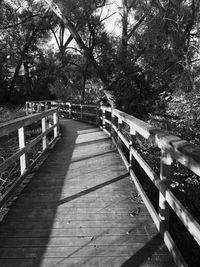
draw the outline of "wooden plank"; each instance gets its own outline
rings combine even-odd
[[[0,260],[0,264],[5,267],[18,266],[41,266],[45,267],[54,266],[64,267],[69,266],[82,266],[80,267],[97,266],[99,267],[104,266],[114,267],[127,266],[135,266],[132,264],[136,264],[141,267],[159,267],[163,266],[172,267],[173,265],[169,259],[166,255],[162,255],[158,258],[156,254],[152,256],[151,260],[144,261],[144,257],[148,258],[147,254],[143,256],[137,254],[137,255],[133,256],[132,260],[128,259],[131,257],[125,255],[121,256],[113,257],[112,256],[104,257],[99,256],[91,257],[86,256],[82,257],[65,258],[67,257],[59,258],[60,257],[54,258],[42,258],[41,260],[33,258],[25,259],[18,259]]]
[[[73,257],[74,251],[75,253],[74,257],[86,257],[84,256],[94,257],[100,254],[102,257],[111,256],[109,257],[127,256],[131,257],[133,255],[139,250],[142,249],[143,245],[142,243],[119,245],[119,246],[112,244],[102,246],[100,245],[95,245],[92,238],[89,241],[85,242],[85,244],[81,246],[64,246],[56,247],[58,246],[51,247],[53,246],[43,247],[38,246],[36,247],[18,247],[0,248],[0,253],[2,259],[6,259],[6,258],[10,259],[29,258],[34,258],[41,257],[41,253],[46,257],[52,258],[57,257]],[[151,255],[154,254],[154,247],[148,247],[147,253]],[[156,255],[163,254],[159,252],[159,248]]]
[[[122,245],[132,245],[137,244],[139,247],[139,245],[149,241],[149,237],[146,235],[134,235],[130,236],[125,233],[124,235],[113,235],[108,238],[107,236],[101,236],[93,240],[92,245],[92,246],[97,245],[102,245],[100,246],[107,245],[119,246]],[[48,236],[46,237],[8,237],[5,241],[5,237],[0,237],[0,247],[9,248],[32,247],[45,247],[48,240],[47,241]],[[93,237],[92,235],[88,236],[69,236],[65,237],[61,236],[51,237],[48,244],[49,247],[76,247],[81,246],[88,242],[90,242]],[[166,249],[164,246],[163,250]]]
[[[54,223],[60,223],[60,222],[64,223],[68,223],[69,219],[72,222],[80,221],[85,221],[91,222],[95,221],[95,223],[98,222],[105,222],[114,221],[117,223],[134,223],[139,221],[144,222],[149,215],[147,212],[139,212],[139,214],[132,217],[128,215],[130,215],[131,214],[127,212],[121,213],[101,213],[97,213],[99,212],[93,213],[84,212],[80,213],[72,213],[62,212],[54,214],[50,213],[45,213],[39,216],[33,212],[33,213],[28,214],[24,214],[20,216],[17,214],[13,215],[15,216],[7,214],[7,219],[11,220],[15,220],[16,223],[27,220],[26,219],[26,218],[32,220],[30,221],[36,222],[39,220],[40,222],[47,221],[53,217],[51,216],[55,216],[54,221]]]
[[[143,237],[150,239],[157,234],[157,230],[154,225],[147,223],[142,226],[138,227],[138,225],[134,224],[130,226],[119,227],[113,226],[115,227],[81,227],[61,228],[53,228],[49,229],[45,228],[37,228],[27,229],[10,227],[0,228],[0,237],[7,238],[40,238],[45,237],[43,238],[64,237],[80,237],[89,236],[93,237],[94,236],[98,236],[104,233],[103,236],[109,240],[111,236],[117,236],[126,235],[130,236],[134,240],[135,236],[139,242],[145,239]]]

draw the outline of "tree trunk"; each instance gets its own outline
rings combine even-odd
[[[82,96],[81,103],[84,104],[85,100],[85,87],[87,76],[88,65],[87,62],[83,73],[83,77],[82,92]]]
[[[25,76],[26,82],[26,87],[27,87],[26,89],[28,93],[29,96],[31,96],[32,88],[31,80],[29,70],[28,62],[26,61],[25,60],[24,65]]]
[[[122,63],[123,71],[126,72],[127,58],[127,54],[128,36],[128,11],[127,0],[122,0],[123,9],[122,20],[122,35],[121,52],[121,59]]]
[[[91,64],[93,67],[97,72],[101,80],[104,85],[104,87],[102,90],[105,94],[108,100],[108,101],[112,107],[116,107],[116,103],[114,95],[111,90],[110,84],[104,72],[98,64],[90,50],[84,43],[81,37],[78,33],[75,27],[70,20],[66,17],[65,17],[63,13],[57,4],[52,0],[45,0],[55,14],[63,21],[66,28],[67,28],[79,47],[83,52],[83,53],[89,64]],[[61,6],[62,8],[62,3],[63,2],[59,1]]]
[[[39,25],[32,33],[31,37],[27,41],[24,46],[22,52],[20,56],[20,59],[15,70],[10,86],[8,92],[8,99],[7,99],[9,102],[12,93],[14,90],[16,83],[17,78],[19,74],[19,71],[23,62],[25,58],[27,53],[28,53],[29,48],[37,33],[39,28]]]
[[[11,95],[14,90],[16,83],[17,78],[19,73],[20,68],[21,68],[23,60],[23,57],[21,56],[20,60],[17,65],[15,69],[15,70],[10,86],[8,92],[7,101],[9,101],[11,97]]]

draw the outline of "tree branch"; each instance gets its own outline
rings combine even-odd
[[[57,37],[55,32],[51,24],[51,20],[52,16],[49,20],[49,25],[50,29],[53,34],[59,49],[60,50],[61,49],[60,44]]]
[[[57,16],[62,20],[74,39],[81,50],[82,50],[85,57],[88,61],[88,64],[92,64],[90,65],[95,69],[104,85],[104,89],[102,90],[105,94],[111,106],[115,107],[116,105],[116,101],[111,89],[109,81],[106,76],[104,72],[98,64],[95,59],[93,54],[91,52],[90,48],[86,46],[81,37],[77,31],[75,26],[74,25],[68,18],[64,16],[61,10],[57,4],[55,4],[53,0],[45,0],[50,7]]]
[[[24,23],[31,18],[38,16],[40,15],[36,14],[33,14],[35,15],[32,15],[26,18],[22,21],[18,23],[10,25],[5,26],[1,28],[0,29],[0,30],[4,30],[18,26]]]
[[[69,44],[73,39],[72,35],[70,33],[70,35],[66,41],[63,47],[64,50],[66,50],[66,49]]]
[[[111,17],[117,13],[115,12],[109,15],[105,15],[107,16],[103,18],[100,22],[102,22],[107,19]]]
[[[76,51],[80,53],[80,54],[84,54],[83,53],[81,50],[74,47],[66,47],[66,49],[71,49]]]
[[[144,20],[146,17],[144,14],[140,19],[134,26],[130,32],[129,32],[127,36],[127,40],[131,39],[130,38],[140,25]]]

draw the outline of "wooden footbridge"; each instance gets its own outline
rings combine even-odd
[[[187,230],[186,236],[190,236],[196,244],[200,244],[200,226],[174,195],[171,191],[167,182],[169,178],[172,159],[180,162],[195,173],[199,174],[199,158],[198,149],[174,136],[170,136],[141,121],[118,110],[107,107],[100,107],[64,104],[60,104],[58,108],[48,108],[48,102],[28,103],[27,104],[27,116],[0,125],[0,136],[9,135],[18,130],[19,149],[0,165],[1,173],[18,159],[20,163],[20,175],[2,195],[0,204],[1,210],[10,209],[0,224],[0,266],[4,267],[27,266],[41,267],[58,266],[68,267],[77,266],[133,267],[146,266],[168,267],[177,266],[199,266],[199,259],[185,257],[184,253],[177,244],[172,230],[173,220],[172,211]],[[157,145],[161,151],[160,170],[159,176],[153,171],[139,153],[136,144],[137,134]],[[34,139],[26,141],[26,131],[32,124],[37,128],[41,120],[41,131]],[[28,161],[29,150],[41,142],[40,152],[34,161]],[[145,178],[149,181],[155,192],[154,199],[150,199]],[[47,110],[42,111],[43,103]],[[22,190],[22,185],[26,185]]]

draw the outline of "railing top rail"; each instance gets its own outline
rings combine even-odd
[[[59,102],[56,100],[29,100],[31,101],[26,101],[26,103],[33,103],[46,102]]]
[[[182,164],[195,173],[200,176],[200,147],[192,144],[176,136],[170,134],[149,124],[123,112],[117,109],[113,109],[113,115],[123,118],[121,119],[133,128],[134,126],[134,130],[144,137],[146,139],[150,139],[156,143],[158,147],[170,153],[173,158],[177,160]]]
[[[102,109],[100,110],[104,110],[110,112],[111,112],[112,108],[107,106],[102,105],[100,108]],[[113,108],[113,110],[114,110],[114,109]]]
[[[8,122],[0,123],[0,137],[1,137],[10,133],[22,127],[28,126],[29,125],[33,122],[37,121],[43,118],[53,114],[54,113],[59,109],[55,108],[52,108],[54,109],[50,109],[41,113],[39,113],[22,117],[12,120]]]
[[[95,107],[98,105],[94,104],[87,104],[73,103],[65,101],[57,100],[33,100],[35,101],[29,100],[31,101],[26,101],[26,103],[34,103],[49,102],[54,102],[64,104],[69,104],[75,106],[88,106]]]
[[[98,105],[88,104],[71,104],[71,106],[79,106],[82,107],[80,106],[85,107],[96,107]]]

